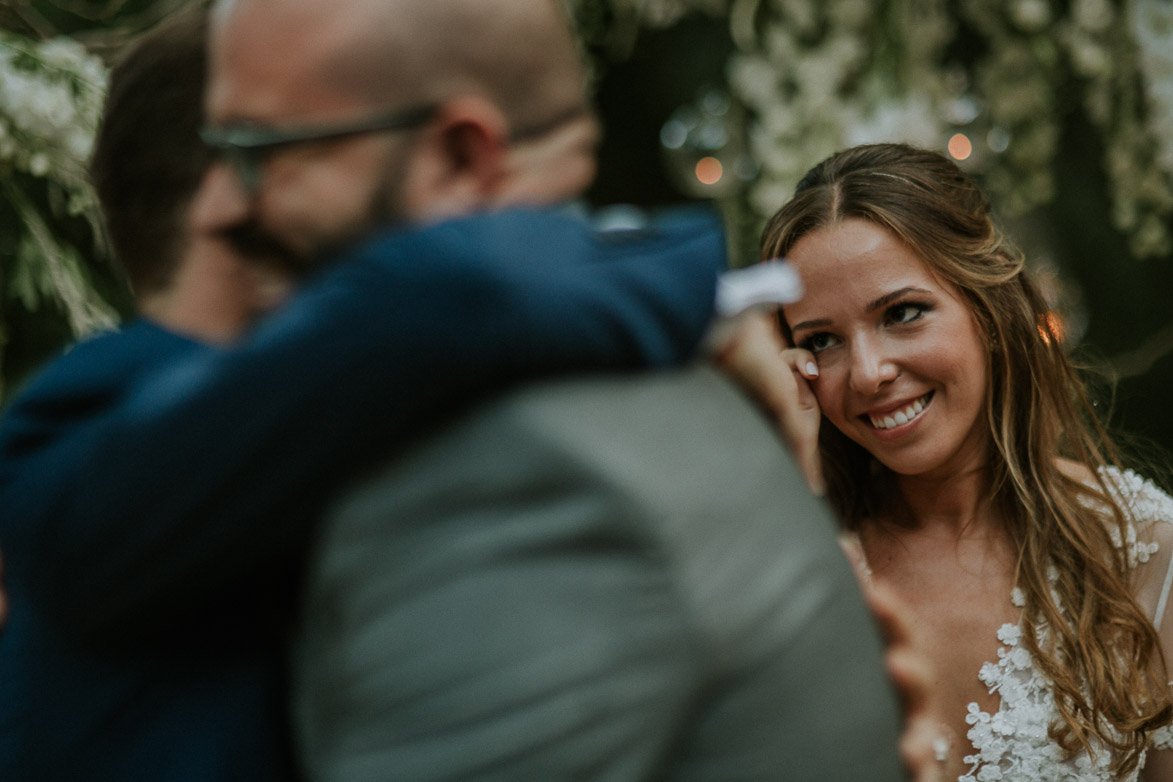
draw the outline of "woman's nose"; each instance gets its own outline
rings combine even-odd
[[[852,345],[849,383],[853,391],[862,394],[874,394],[899,376],[899,370],[893,356],[879,340],[858,340]]]
[[[214,161],[205,173],[193,198],[189,212],[189,227],[194,232],[212,235],[217,234],[240,223],[246,219],[251,208],[251,199],[231,167],[222,161]]]

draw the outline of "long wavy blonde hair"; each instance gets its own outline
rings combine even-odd
[[[1065,353],[1047,315],[1047,305],[1025,267],[1023,255],[1007,241],[993,221],[988,201],[969,177],[942,155],[899,144],[860,146],[831,156],[805,175],[793,198],[768,221],[761,243],[762,258],[783,258],[803,235],[845,218],[861,218],[887,229],[912,248],[934,273],[954,284],[970,307],[988,354],[987,415],[992,446],[988,457],[989,495],[1018,553],[1016,581],[1025,594],[1024,643],[1054,685],[1060,720],[1050,728],[1051,737],[1068,752],[1095,751],[1097,742],[1114,752],[1113,769],[1129,774],[1136,766],[1153,730],[1173,721],[1159,639],[1151,623],[1132,596],[1131,575],[1125,553],[1112,543],[1111,526],[1123,534],[1128,522],[1098,468],[1119,462],[1113,443],[1092,409],[1087,391]],[[872,456],[832,426],[823,425],[820,440],[830,500],[849,529],[863,520],[894,512],[898,501],[889,472],[875,473]],[[1090,486],[1069,476],[1059,467],[1058,455],[1093,469],[1099,483]],[[1088,501],[1109,513],[1090,510]]]

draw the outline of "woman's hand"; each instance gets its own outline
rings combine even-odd
[[[783,341],[772,312],[756,309],[743,313],[727,324],[715,341],[713,360],[771,414],[792,451],[808,485],[815,494],[820,496],[826,494],[817,437],[822,414],[810,383],[818,377],[817,365],[811,352],[798,348],[787,348]]]
[[[887,588],[872,581],[870,575],[863,584],[866,601],[878,621],[886,643],[885,665],[901,701],[904,722],[900,743],[900,752],[909,773],[910,782],[945,782],[956,779],[966,773],[957,742],[949,729],[932,717],[929,705],[934,669],[930,658],[915,646],[912,619],[895,594]],[[845,547],[850,558],[854,553]]]

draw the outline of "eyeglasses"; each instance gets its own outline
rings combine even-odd
[[[591,114],[589,107],[584,103],[579,102],[571,105],[558,112],[552,114],[543,120],[513,128],[509,135],[510,143],[519,143],[529,141],[543,137],[552,132],[573,121]]]
[[[433,116],[437,107],[433,105],[424,105],[384,114],[350,123],[311,127],[297,127],[281,129],[242,125],[219,128],[207,127],[201,129],[200,136],[205,145],[219,153],[235,172],[242,186],[251,197],[260,190],[266,158],[278,150],[294,146],[335,140],[372,133],[409,129],[424,124]]]

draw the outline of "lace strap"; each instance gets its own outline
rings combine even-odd
[[[1173,749],[1173,727],[1165,726],[1154,731],[1152,735],[1152,739],[1151,750],[1168,750]]]
[[[1170,561],[1160,595],[1153,620],[1154,628],[1159,631],[1165,611],[1171,587],[1173,584],[1173,556],[1170,556]]]

